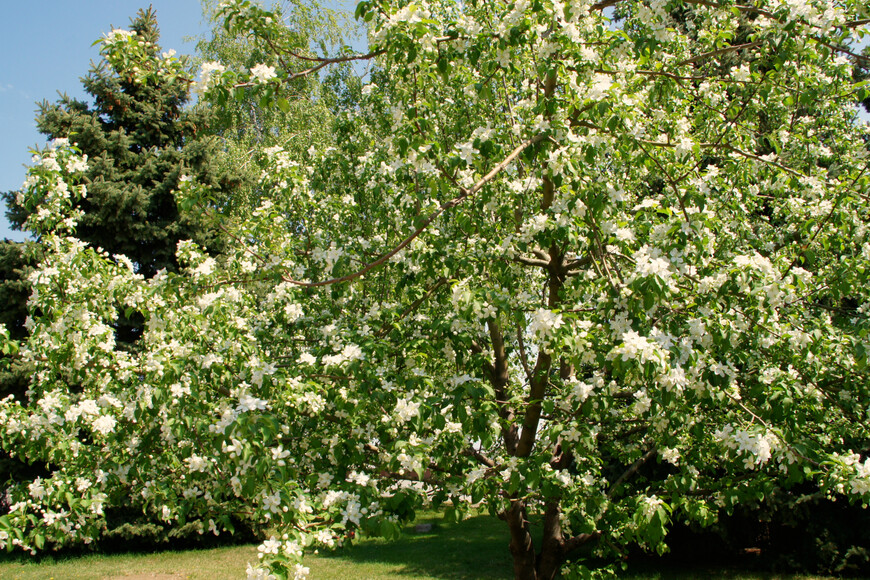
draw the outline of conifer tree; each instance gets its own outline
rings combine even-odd
[[[193,239],[216,250],[215,234],[193,218],[179,213],[173,194],[183,176],[191,175],[220,187],[221,179],[210,169],[215,141],[204,137],[204,116],[184,110],[190,94],[190,81],[185,69],[185,62],[176,58],[173,50],[162,54],[158,44],[159,34],[155,11],[150,7],[131,20],[130,32],[113,30],[119,41],[137,43],[135,57],[116,60],[105,59],[93,66],[88,76],[82,79],[86,93],[94,99],[92,104],[63,95],[56,103],[40,102],[36,121],[39,130],[50,139],[67,138],[88,156],[88,197],[78,204],[85,214],[78,226],[77,233],[81,239],[112,254],[124,254],[134,263],[138,272],[149,278],[162,269],[174,269],[178,240]],[[10,221],[20,228],[30,211],[15,203],[14,196],[7,194]]]
[[[31,241],[15,242],[7,239],[0,242],[0,303],[3,307],[0,311],[0,322],[7,330],[11,338],[18,340],[25,338],[27,334],[25,323],[27,312],[27,301],[31,290],[26,278],[38,263],[38,245]],[[18,361],[13,352],[1,352],[0,357],[0,399],[12,395],[18,400],[24,400],[33,370],[32,366]],[[0,485],[9,478],[21,479],[25,476],[32,476],[33,468],[3,450],[0,454]]]
[[[137,273],[149,278],[163,269],[173,271],[177,266],[175,255],[179,240],[194,239],[215,254],[220,249],[216,231],[201,220],[179,211],[173,193],[186,176],[207,181],[220,191],[232,181],[213,171],[217,140],[207,135],[207,111],[186,111],[191,83],[186,61],[160,49],[158,22],[151,6],[132,19],[129,31],[114,29],[105,38],[126,45],[125,58],[116,58],[103,42],[103,58],[81,82],[92,103],[62,95],[56,103],[39,102],[36,120],[38,129],[50,140],[67,140],[87,156],[87,197],[76,204],[83,213],[76,230],[80,239],[113,255],[127,256]],[[0,242],[0,319],[14,339],[26,338],[27,301],[32,289],[27,275],[40,263],[40,244],[31,241],[22,243]],[[196,534],[197,528],[176,530],[169,537],[165,528],[134,509],[108,510],[108,538],[160,542]],[[33,368],[21,363],[15,353],[0,353],[0,399],[13,394],[16,400],[26,401]],[[0,453],[0,483],[48,473],[55,467],[25,462],[5,452]],[[142,330],[140,314],[120,312],[114,326],[118,349],[132,349]],[[9,220],[16,229],[30,230],[27,220],[35,208],[22,203],[18,192],[4,192]]]

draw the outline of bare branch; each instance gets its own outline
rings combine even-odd
[[[526,265],[534,266],[542,268],[548,268],[550,263],[549,261],[534,259],[521,256],[515,256],[512,260]]]
[[[534,255],[541,260],[546,261],[548,264],[550,261],[550,257],[548,253],[539,248],[536,248],[531,250]]]
[[[296,58],[309,61],[318,62],[319,64],[304,70],[288,75],[287,77],[276,82],[276,84],[284,83],[304,77],[314,73],[331,64],[362,60],[368,60],[385,53],[384,49],[361,55],[353,55],[342,57],[329,58],[321,57],[307,57],[291,52],[287,52]],[[233,85],[233,88],[242,88],[254,86],[260,83],[251,81]]]
[[[657,453],[657,448],[654,446],[631,465],[608,489],[606,495],[609,497],[612,493],[614,491],[628,479],[632,476]]]
[[[757,155],[747,152],[728,144],[725,144],[720,146],[725,149],[733,152],[748,158],[750,158],[767,164],[798,177],[806,177],[800,172],[773,161],[765,159]]]
[[[590,7],[590,11],[600,11],[615,5],[623,0],[601,0],[595,4]]]
[[[825,46],[834,51],[840,52],[848,55],[855,59],[863,65],[870,65],[870,57],[864,56],[853,52],[845,48],[834,45],[824,41],[818,40],[819,43]]]
[[[542,133],[524,142],[512,151],[508,156],[485,175],[470,189],[460,188],[460,195],[445,203],[429,215],[418,228],[401,242],[391,251],[354,273],[331,279],[318,282],[307,282],[295,280],[282,275],[282,280],[288,283],[304,287],[313,287],[330,285],[349,281],[364,275],[375,268],[385,263],[407,246],[415,239],[439,216],[444,212],[455,207],[468,198],[474,195],[503,170],[528,147],[539,142],[547,136]]]
[[[502,330],[496,319],[489,318],[487,321],[493,352],[494,363],[489,367],[490,373],[490,381],[496,396],[499,416],[510,426],[503,431],[503,439],[507,452],[513,455],[518,443],[516,428],[513,424],[514,420],[514,413],[508,404],[507,387],[509,380],[509,365]]]
[[[564,553],[567,555],[589,542],[598,539],[602,534],[599,530],[590,534],[581,534],[566,539],[563,544]]]
[[[541,416],[543,401],[549,381],[549,373],[552,363],[552,357],[542,349],[539,352],[532,376],[530,392],[528,396],[528,402],[523,421],[522,431],[517,449],[516,456],[525,457],[530,455],[534,445]]]
[[[682,66],[688,64],[695,63],[704,59],[739,50],[755,48],[761,46],[760,40],[755,42],[730,46],[707,52],[677,63],[677,66]]]
[[[369,60],[385,53],[386,51],[382,49],[365,54],[350,55],[342,57],[316,57],[305,56],[289,50],[287,53],[296,58],[302,60],[329,64],[333,64],[352,61],[365,60]]]
[[[589,265],[592,261],[592,255],[587,255],[586,257],[572,260],[566,264],[566,273],[570,275],[570,274],[575,273],[581,268]]]
[[[480,464],[484,465],[489,468],[496,468],[496,463],[491,459],[486,456],[481,452],[475,449],[471,448],[464,452],[464,454],[475,458]]]

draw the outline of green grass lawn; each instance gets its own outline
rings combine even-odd
[[[375,538],[362,539],[349,548],[316,554],[306,558],[313,579],[336,580],[471,580],[508,579],[512,578],[506,531],[501,522],[489,516],[479,515],[457,523],[445,523],[438,514],[431,513],[418,518],[418,523],[434,523],[432,531],[418,534],[410,525],[401,539],[391,542]],[[0,578],[7,580],[97,580],[126,577],[137,580],[235,580],[243,577],[247,562],[256,562],[256,546],[248,545],[205,550],[175,551],[141,554],[92,555],[73,557],[45,557],[31,560],[20,556],[0,556]],[[646,565],[622,576],[634,580],[745,579],[779,579],[810,580],[817,577],[750,573],[721,569],[667,569]]]

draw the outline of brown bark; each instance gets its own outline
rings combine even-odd
[[[543,400],[549,383],[549,376],[553,361],[552,355],[541,350],[538,355],[532,375],[531,386],[526,410],[523,420],[523,426],[516,455],[522,458],[530,455],[535,443],[537,428],[540,421]],[[561,292],[567,275],[562,251],[554,243],[549,250],[550,262],[548,268],[548,307],[555,310],[561,302]],[[565,380],[570,374],[570,365],[565,361],[560,361],[560,377]],[[545,186],[550,181],[545,179]]]
[[[518,439],[514,413],[508,402],[507,387],[509,380],[508,363],[503,334],[499,323],[490,318],[487,322],[493,350],[494,362],[489,368],[490,382],[496,395],[499,415],[506,425],[503,431],[503,440],[508,454],[515,455]]]
[[[541,551],[537,559],[538,580],[553,580],[564,562],[564,545],[561,526],[559,519],[560,511],[558,499],[548,504],[544,515],[542,544]]]
[[[523,425],[519,443],[516,450],[516,457],[526,457],[530,455],[535,443],[537,429],[542,411],[542,403],[549,380],[549,372],[552,361],[551,355],[540,350],[535,365],[526,411],[523,420]]]
[[[585,535],[564,539],[560,521],[560,498],[551,498],[546,505],[543,523],[543,535],[539,554],[536,554],[530,531],[525,501],[514,495],[509,509],[500,515],[508,525],[511,537],[510,548],[514,564],[514,575],[517,580],[552,580],[557,576],[568,553],[596,536]],[[514,449],[508,448],[508,452],[515,457],[528,457],[532,453],[542,412],[542,404],[548,389],[551,371],[555,362],[559,365],[559,374],[563,380],[568,378],[572,371],[570,363],[557,354],[553,355],[540,349],[533,369],[529,370],[527,362],[523,359],[530,386],[522,419],[522,428]],[[544,268],[547,272],[546,303],[548,308],[557,309],[563,300],[561,295],[568,272],[563,249],[555,241],[545,253],[541,251],[536,260],[524,260],[531,266]],[[542,186],[541,211],[546,212],[554,202],[556,191],[555,184],[545,173]],[[558,76],[552,70],[543,81],[544,98],[550,98],[554,93]],[[489,326],[495,352],[503,347],[503,337],[493,335],[493,326]],[[558,464],[570,459],[557,447],[552,461]],[[491,372],[494,379],[498,376],[496,364]],[[523,350],[521,330],[519,336],[521,350]]]
[[[499,516],[507,522],[510,532],[510,550],[513,557],[514,576],[516,580],[537,580],[536,557],[524,503],[518,499],[512,499],[510,508]]]
[[[515,580],[552,580],[557,577],[563,563],[572,552],[590,541],[596,540],[600,536],[598,532],[591,534],[582,534],[568,538],[564,538],[560,520],[559,499],[554,499],[546,505],[543,523],[543,534],[540,553],[536,554],[531,535],[525,504],[522,499],[511,499],[511,507],[499,516],[509,525],[511,539],[510,550],[513,557],[514,576]]]

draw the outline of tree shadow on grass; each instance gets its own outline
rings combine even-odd
[[[391,541],[375,538],[367,538],[350,547],[329,552],[320,552],[319,558],[327,567],[331,564],[338,565],[330,570],[323,570],[319,577],[332,579],[383,578],[402,578],[450,580],[507,580],[513,578],[512,561],[508,546],[509,538],[506,526],[496,518],[488,515],[478,515],[458,523],[448,522],[436,515],[426,518],[419,518],[416,523],[433,523],[432,531],[424,533],[415,533],[414,526],[407,526],[400,540]],[[617,573],[617,577],[632,580],[795,580],[823,579],[828,577],[773,572],[761,569],[759,562],[744,558],[666,558],[635,555],[630,561],[628,570]]]
[[[374,538],[368,538],[350,547],[320,554],[321,559],[343,561],[355,565],[382,565],[394,577],[428,577],[449,580],[497,580],[513,578],[512,565],[508,544],[507,530],[501,522],[491,516],[480,515],[455,523],[446,521],[438,517],[418,519],[416,523],[431,523],[433,527],[430,532],[416,533],[414,526],[407,526],[400,540],[390,541]]]
[[[713,563],[709,565],[695,564],[691,565],[681,564],[675,564],[667,563],[652,563],[629,565],[628,571],[622,573],[617,576],[626,580],[836,580],[835,577],[820,575],[810,575],[798,573],[783,573],[761,570],[757,567],[739,563],[730,565]]]

